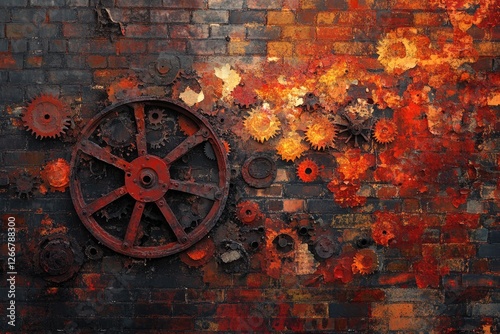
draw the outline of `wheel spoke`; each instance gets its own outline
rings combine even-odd
[[[171,151],[166,155],[164,159],[167,164],[171,164],[178,159],[188,152],[197,145],[207,140],[208,140],[208,130],[205,128],[201,128],[199,131],[192,135],[187,138]]]
[[[166,202],[163,198],[155,202],[158,207],[162,213],[164,217],[176,236],[177,240],[181,243],[187,242],[188,238],[183,228],[175,216],[169,205]]]
[[[145,127],[145,119],[144,104],[136,103],[134,106],[134,111],[135,119],[137,127],[136,142],[139,157],[147,154],[146,130]]]
[[[127,187],[123,186],[119,188],[118,188],[103,196],[95,200],[91,203],[82,208],[84,209],[83,210],[84,214],[91,215],[111,203],[120,198],[127,193],[126,188]]]
[[[144,202],[136,201],[127,229],[123,243],[123,248],[128,248],[133,246],[137,236],[139,227],[144,209],[145,205]]]
[[[221,193],[220,188],[215,185],[207,184],[201,184],[192,182],[175,180],[171,180],[170,189],[179,191],[195,195],[212,200],[220,199],[222,194]]]
[[[83,140],[81,143],[80,148],[83,152],[102,161],[114,166],[120,169],[124,170],[130,168],[130,163],[115,155],[111,153],[102,147],[101,147],[95,143],[88,140]]]

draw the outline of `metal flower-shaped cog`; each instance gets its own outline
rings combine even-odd
[[[339,134],[346,132],[348,133],[348,136],[344,143],[347,143],[354,137],[355,144],[354,145],[355,147],[359,147],[358,137],[363,138],[366,142],[370,142],[370,133],[372,126],[372,121],[371,117],[361,117],[349,112],[341,112],[335,116],[334,123],[341,127]]]
[[[395,123],[391,120],[382,118],[378,120],[374,126],[373,135],[376,141],[381,144],[387,144],[392,142],[395,140],[397,133],[397,127]]]
[[[319,172],[319,168],[317,164],[313,160],[309,159],[306,159],[299,163],[297,167],[297,177],[304,182],[313,182],[318,176]]]
[[[312,148],[318,150],[322,150],[328,147],[333,147],[336,134],[336,130],[335,125],[331,124],[327,116],[323,116],[318,118],[307,128],[306,133],[306,139],[310,144]]]
[[[266,109],[261,110],[253,109],[245,119],[243,124],[246,129],[253,139],[257,141],[262,143],[267,140],[275,136],[280,128],[280,122],[277,116],[269,111],[265,110]]]
[[[353,273],[359,273],[365,275],[373,273],[378,267],[379,261],[378,263],[378,258],[375,252],[371,249],[360,249],[356,254],[353,260],[352,269]]]
[[[238,204],[236,208],[236,214],[238,219],[242,222],[246,224],[250,224],[256,221],[261,215],[261,213],[258,204],[254,202],[250,201],[243,201]]]
[[[35,98],[27,107],[21,118],[25,127],[35,135],[37,139],[52,138],[56,138],[60,136],[68,129],[71,124],[71,119],[68,117],[66,107],[60,100],[53,96],[49,95],[42,95]]]
[[[165,114],[164,110],[158,109],[152,109],[147,112],[147,126],[151,128],[152,129],[156,129],[161,128],[161,127],[164,122],[166,118],[166,114]]]
[[[293,133],[285,138],[283,138],[278,142],[277,149],[278,154],[281,154],[282,160],[289,161],[293,161],[301,156],[307,150],[307,146],[302,143],[302,139],[297,133]]]
[[[303,106],[304,110],[309,111],[317,110],[320,106],[320,102],[319,97],[317,97],[314,93],[310,92],[303,96],[303,101],[302,108]]]

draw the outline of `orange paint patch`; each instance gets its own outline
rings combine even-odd
[[[64,192],[66,187],[69,185],[70,165],[63,159],[59,158],[59,159],[50,162],[45,166],[43,170],[40,174],[44,182],[50,185],[52,191],[59,191]]]

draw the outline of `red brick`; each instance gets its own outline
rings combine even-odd
[[[301,212],[305,209],[304,208],[305,201],[300,199],[284,199],[283,202],[283,211],[286,212]]]
[[[317,27],[316,30],[317,38],[320,39],[325,39],[341,41],[346,41],[353,40],[353,32],[352,28],[348,27]]]
[[[430,2],[429,0],[393,0],[393,3],[392,8],[394,9],[398,9],[402,10],[406,9],[411,10],[424,10],[429,8]]]
[[[107,60],[108,62],[108,66],[111,68],[126,68],[130,65],[129,64],[126,57],[120,56],[108,56]]]
[[[302,318],[326,318],[329,316],[328,311],[328,303],[304,304],[299,304],[295,303],[291,310],[291,315]]]
[[[164,38],[168,36],[168,32],[167,25],[147,25],[133,24],[129,24],[126,28],[126,36],[129,38],[151,38],[155,37],[160,38]]]
[[[247,5],[249,9],[280,9],[281,7],[281,1],[271,0],[247,0]]]
[[[147,41],[138,40],[130,39],[121,39],[116,42],[117,53],[145,53],[147,48]]]
[[[209,34],[209,25],[171,25],[170,37],[174,39],[186,38],[203,39],[208,38]]]
[[[152,53],[156,53],[164,51],[174,51],[185,52],[187,49],[187,42],[186,40],[176,39],[159,39],[157,40],[152,40],[148,41],[148,51]]]
[[[413,22],[413,13],[407,12],[383,11],[385,12],[379,12],[377,16],[377,24],[383,26],[393,27],[412,26]]]
[[[432,26],[440,26],[444,24],[445,20],[444,14],[439,13],[423,12],[417,12],[413,14],[414,16],[414,25],[418,27],[419,26],[425,26],[423,27]]]
[[[106,68],[107,66],[107,61],[106,57],[98,55],[92,55],[87,57],[87,61],[88,65],[92,68]]]
[[[171,8],[190,9],[203,9],[205,6],[204,0],[163,0],[163,7],[166,8]]]

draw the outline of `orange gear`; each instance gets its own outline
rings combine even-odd
[[[188,118],[184,116],[180,115],[179,117],[178,115],[178,121],[179,127],[183,133],[189,136],[193,135],[194,134],[198,131],[198,126],[192,121]]]
[[[197,243],[190,248],[184,252],[180,254],[180,259],[187,265],[191,267],[199,267],[204,265],[211,259],[212,259],[215,252],[215,245],[212,239],[204,238],[203,240]]]
[[[328,147],[333,147],[336,134],[336,129],[334,125],[330,122],[326,116],[324,116],[316,119],[311,125],[307,127],[306,134],[306,139],[310,144],[313,149],[320,150],[324,149]]]
[[[236,208],[236,214],[239,220],[244,223],[246,224],[250,224],[256,221],[261,215],[261,213],[258,204],[254,202],[250,201],[243,201],[238,204]]]
[[[389,246],[389,243],[397,238],[398,233],[397,231],[397,227],[396,223],[391,221],[385,220],[380,220],[372,225],[372,237],[375,242],[383,246]]]
[[[267,140],[275,136],[280,128],[280,122],[276,115],[268,110],[264,109],[258,110],[253,108],[252,110],[243,122],[244,126],[251,136],[257,141],[262,143]]]
[[[229,155],[231,151],[231,149],[230,145],[226,140],[222,140],[222,143],[226,152],[227,155]]]
[[[352,265],[352,272],[356,274],[357,273],[364,275],[373,273],[378,267],[379,261],[378,263],[378,258],[376,254],[373,250],[369,249],[360,249],[354,257]]]
[[[297,133],[293,133],[286,138],[282,138],[278,143],[277,148],[278,155],[279,153],[284,161],[293,161],[298,158],[307,150],[307,146],[302,143],[302,139]]]
[[[395,123],[391,120],[382,118],[376,122],[374,129],[374,136],[375,140],[379,143],[384,144],[390,143],[394,141],[397,134],[397,127]]]
[[[304,182],[311,182],[315,180],[318,176],[319,172],[319,168],[318,166],[313,160],[309,159],[305,159],[298,165],[297,170],[297,174],[300,179]]]
[[[56,138],[62,135],[67,130],[71,123],[71,121],[66,112],[66,107],[60,100],[53,96],[49,95],[42,95],[35,98],[27,107],[22,117],[25,127],[29,130],[38,138],[43,139],[48,137],[52,138]]]
[[[63,159],[59,158],[59,159],[50,162],[46,165],[41,173],[42,179],[51,186],[54,191],[59,191],[64,192],[66,187],[69,185],[70,165]]]

